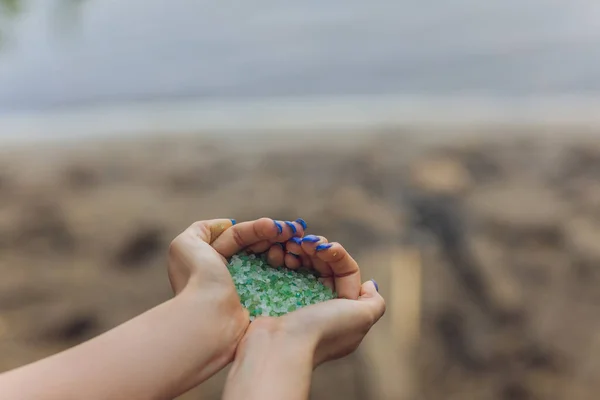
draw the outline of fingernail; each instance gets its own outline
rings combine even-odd
[[[288,240],[291,241],[299,245],[301,245],[302,241],[302,239],[297,237],[293,237]]]
[[[315,250],[318,251],[324,250],[328,249],[332,247],[332,244],[330,243],[323,243],[316,246]]]
[[[236,225],[237,221],[234,219],[229,220],[231,221],[232,225]]]
[[[321,240],[320,239],[320,238],[314,235],[307,235],[302,238],[303,243],[304,242],[315,243]]]
[[[297,229],[293,223],[289,221],[285,221],[285,224],[290,227],[290,228],[294,234],[297,233]]]
[[[305,231],[307,228],[307,223],[301,218],[297,218],[295,222],[299,223],[303,228]]]
[[[377,282],[373,279],[370,280],[373,282],[373,283],[377,291],[378,292],[379,292],[379,288]]]
[[[298,259],[301,259],[300,256],[291,252],[286,253],[289,254],[293,256]]]
[[[274,221],[275,226],[276,225],[278,232],[278,234],[281,234],[283,230],[283,228],[281,224],[282,223],[280,223],[276,221]]]

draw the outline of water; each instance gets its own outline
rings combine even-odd
[[[332,105],[331,99],[351,105],[369,99],[395,99],[388,107],[397,107],[408,99],[462,99],[482,99],[508,104],[514,99],[595,98],[600,91],[600,3],[594,0],[509,0],[484,2],[476,0],[360,0],[255,1],[239,2],[172,0],[92,0],[83,8],[72,30],[55,33],[51,1],[36,0],[13,29],[13,40],[0,56],[0,129],[0,134],[19,124],[14,118],[49,112],[63,113],[74,107],[91,107],[97,111],[151,101],[161,103],[146,104],[145,116],[157,110],[156,104],[169,104],[172,109],[181,99],[198,107],[259,102],[279,103],[280,98]]]

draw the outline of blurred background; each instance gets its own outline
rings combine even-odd
[[[389,310],[354,355],[317,369],[313,385],[313,399],[594,399],[600,387],[600,103],[600,4],[592,0],[449,1],[373,0],[369,2],[332,0],[231,2],[167,0],[0,0],[0,372],[25,364],[92,338],[171,297],[165,270],[166,249],[171,239],[195,220],[214,217],[306,219],[310,231],[343,243],[360,262],[364,277],[377,279]],[[218,399],[225,371],[180,399]]]

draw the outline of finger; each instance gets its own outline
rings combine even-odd
[[[269,218],[262,218],[257,220],[239,223],[230,227],[230,229],[225,230],[212,244],[213,248],[224,257],[228,258],[246,248],[262,241],[275,241],[279,234],[279,228],[275,222]]]
[[[315,256],[316,251],[316,247],[321,244],[328,243],[328,241],[325,237],[321,236],[313,235],[307,235],[302,238],[302,243],[301,245],[304,252],[311,257]]]
[[[301,246],[302,239],[294,236],[286,242],[285,246],[287,252],[297,257],[290,259],[291,264],[289,266],[286,262],[286,267],[293,269],[295,269],[301,266],[308,268],[312,267],[312,263],[309,256],[304,252]],[[296,259],[300,259],[300,265],[298,266]]]
[[[300,256],[302,255],[306,255],[302,248],[302,239],[294,236],[295,237],[290,238],[285,244],[286,250],[292,253]]]
[[[301,246],[302,242],[301,238],[295,236],[288,240],[285,244],[286,251],[299,257],[301,261],[302,266],[307,267],[311,265],[309,256],[304,252]]]
[[[314,269],[313,266],[312,258],[304,254],[301,254],[300,256],[302,260],[302,266],[309,269]]]
[[[295,237],[302,236],[304,233],[304,229],[302,225],[298,222],[286,221],[276,221],[282,228],[281,233],[277,240],[283,243],[287,242],[290,238]]]
[[[303,238],[306,228],[306,224],[303,219],[298,219],[295,221],[284,221],[285,224],[292,230],[295,237]]]
[[[335,289],[339,298],[344,298],[354,300],[359,298],[361,287],[360,272],[358,264],[350,255],[342,245],[335,243],[321,243],[315,247],[316,257],[321,260],[327,263],[333,275],[335,284]]]
[[[277,242],[285,243],[285,242],[299,234],[303,234],[304,230],[303,225],[298,222],[284,221],[274,221],[279,233],[276,239]],[[252,245],[248,246],[246,250],[253,253],[258,254],[266,252],[271,246],[275,241],[273,240],[265,240]]]
[[[294,221],[299,224],[302,228],[302,233],[304,234],[306,232],[307,228],[307,224],[305,220],[301,218],[299,218]]]
[[[284,260],[285,252],[284,247],[280,243],[276,243],[269,248],[267,255],[267,261],[271,266],[276,267],[284,266]]]
[[[328,263],[320,259],[316,255],[310,258],[314,269],[320,274],[318,280],[324,285],[330,289],[335,292],[335,285],[333,273]]]
[[[246,248],[246,251],[252,253],[256,254],[260,254],[265,252],[268,251],[273,244],[272,242],[267,240],[263,240]]]
[[[311,235],[307,235],[302,238],[302,249],[310,258],[312,266],[320,275],[319,281],[334,292],[335,288],[333,273],[328,263],[323,261],[316,256],[316,247],[320,245],[328,242],[326,238],[322,236]]]
[[[206,243],[211,244],[217,240],[225,231],[235,225],[235,220],[229,219],[214,219],[212,220],[207,220],[194,222],[188,229],[193,232],[196,236]]]
[[[288,268],[294,270],[300,268],[302,265],[302,259],[300,256],[290,252],[287,252],[284,259],[285,265]]]
[[[360,291],[360,296],[358,299],[358,301],[368,304],[373,314],[374,320],[376,322],[384,315],[386,308],[385,299],[379,294],[377,285],[373,279],[362,284]]]

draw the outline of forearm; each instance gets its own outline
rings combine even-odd
[[[243,334],[234,318],[221,325],[215,323],[218,310],[207,309],[196,296],[183,293],[177,297],[162,304],[102,335],[78,346],[38,362],[7,373],[0,377],[0,390],[7,398],[18,399],[142,399],[170,399],[200,383],[225,365],[233,356],[237,342]]]
[[[311,343],[304,341],[290,340],[273,332],[260,330],[246,335],[239,347],[227,379],[223,399],[228,400],[248,399],[275,400],[283,399],[290,400],[303,400],[308,399],[313,368],[313,347]]]

